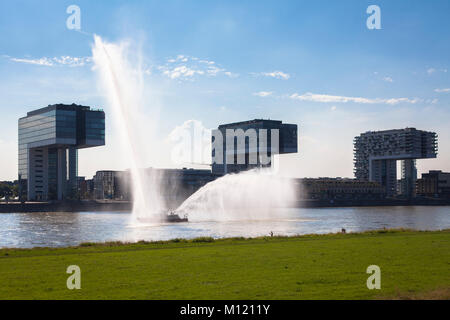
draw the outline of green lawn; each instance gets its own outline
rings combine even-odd
[[[128,244],[88,244],[79,247],[56,249],[33,249],[29,250],[7,249],[0,250],[0,299],[369,299],[405,295],[418,295],[435,290],[447,292],[450,287],[450,230],[435,232],[395,231],[354,234],[316,235],[285,238],[229,239],[206,242],[208,240]],[[366,286],[366,267],[374,264],[381,268],[381,290],[368,290]],[[66,286],[67,277],[66,270],[69,265],[78,265],[81,269],[81,290],[68,290]]]

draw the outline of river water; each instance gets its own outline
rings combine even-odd
[[[56,247],[77,245],[83,242],[128,241],[133,242],[141,240],[164,240],[176,238],[192,238],[206,236],[217,238],[242,236],[249,237],[268,235],[272,232],[276,235],[289,235],[339,232],[343,227],[349,232],[388,228],[407,228],[421,230],[437,230],[450,228],[450,207],[408,207],[383,207],[279,209],[275,219],[256,221],[193,221],[186,223],[150,225],[135,225],[131,223],[131,213],[94,212],[72,213],[14,213],[0,214],[0,247],[28,248],[33,247]]]

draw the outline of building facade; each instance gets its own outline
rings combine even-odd
[[[386,195],[385,189],[378,182],[363,181],[354,179],[342,178],[306,178],[302,179],[296,179],[297,188],[299,195],[299,199],[333,200],[341,199],[346,200],[377,200],[384,199]]]
[[[103,170],[105,171],[97,171],[93,179],[94,181],[94,198],[97,199],[110,199],[110,200],[115,198],[115,179],[116,171],[109,171]]]
[[[450,198],[450,173],[434,170],[423,174],[421,178],[417,180],[416,188],[416,192],[418,196],[430,197],[439,198]]]
[[[105,170],[101,171],[97,171],[95,176],[93,178],[93,193],[92,198],[99,200],[131,200],[131,194],[132,190],[131,183],[131,176],[130,171],[120,171]]]
[[[385,188],[387,195],[392,196],[396,195],[397,191],[397,161],[402,160],[402,185],[401,189],[404,196],[409,197],[414,196],[415,184],[417,178],[416,159],[437,158],[437,134],[433,132],[422,131],[414,128],[407,128],[405,129],[378,131],[372,131],[364,133],[354,139],[354,168],[355,177],[359,180],[377,182]]]
[[[78,149],[105,145],[105,113],[100,110],[92,110],[86,106],[57,104],[29,112],[26,117],[20,118],[18,122],[19,134],[19,192],[21,200],[37,201],[62,200],[70,197],[76,192],[77,186],[78,158]]]
[[[199,189],[216,178],[216,176],[212,175],[211,170],[187,169],[188,168],[178,169],[163,169],[147,168],[142,171],[142,174],[146,175],[146,179],[151,179],[156,187],[160,190],[162,198],[168,208],[176,209],[180,204]],[[130,171],[98,171],[94,177],[94,194],[93,198],[99,200],[132,200],[132,183]]]
[[[298,153],[298,129],[296,124],[283,124],[282,121],[256,119],[247,121],[220,125],[217,130],[213,130],[212,145],[212,173],[216,175],[223,175],[229,173],[234,173],[255,168],[270,167],[273,165],[273,156],[279,154],[294,153]],[[215,140],[220,138],[221,141]]]

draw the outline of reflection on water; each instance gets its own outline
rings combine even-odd
[[[420,207],[333,208],[295,209],[280,209],[277,213],[278,219],[258,221],[230,221],[226,222],[204,221],[196,221],[178,224],[148,225],[131,225],[131,215],[127,213],[22,213],[0,214],[0,247],[35,247],[40,246],[53,247],[75,245],[84,242],[159,240],[164,240],[176,238],[193,238],[203,236],[210,236],[215,238],[240,236],[249,237],[268,235],[271,231],[276,235],[288,235],[337,232],[344,228],[348,231],[358,231],[387,228],[407,228],[425,230],[434,230],[450,228],[450,207]]]

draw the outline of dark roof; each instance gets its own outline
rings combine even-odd
[[[46,107],[31,111],[27,113],[27,116],[31,116],[41,114],[49,111],[56,110],[62,110],[73,111],[80,110],[89,111],[90,107],[89,106],[85,106],[74,104],[69,105],[63,104],[56,104],[54,105],[50,105]]]
[[[234,126],[251,124],[260,123],[271,123],[279,125],[282,124],[282,121],[276,120],[271,120],[257,119],[253,119],[255,120],[251,120],[245,121],[232,123],[219,125],[219,128],[230,127],[234,127]]]

